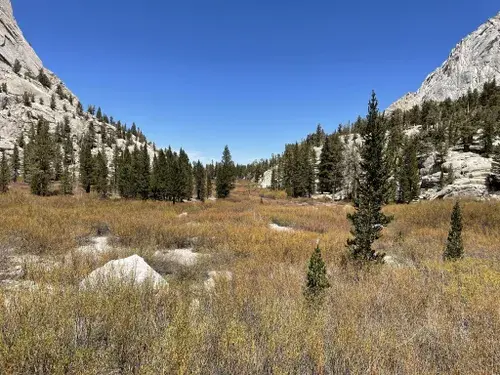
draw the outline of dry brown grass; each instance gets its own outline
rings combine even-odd
[[[464,201],[464,236],[467,258],[457,263],[443,264],[441,257],[447,234],[452,202],[445,201],[386,207],[387,212],[395,216],[395,221],[385,230],[377,248],[403,260],[407,266],[399,268],[381,266],[359,271],[344,264],[345,244],[349,234],[348,206],[298,205],[275,194],[262,202],[258,190],[243,184],[228,201],[172,205],[167,203],[132,201],[102,201],[93,197],[33,197],[17,189],[0,198],[0,247],[14,247],[18,253],[33,253],[57,262],[51,269],[30,266],[26,277],[40,286],[32,291],[0,291],[0,374],[109,374],[113,373],[162,374],[476,374],[499,373],[500,338],[500,203]],[[158,271],[169,272],[170,289],[155,291],[147,286],[136,288],[116,284],[99,292],[78,291],[78,283],[90,271],[108,260],[132,253],[143,255]],[[302,289],[308,259],[318,238],[321,244],[332,285],[322,306],[313,310],[304,304]],[[153,262],[153,250],[184,247],[197,237],[196,251],[213,254],[209,260],[192,269],[173,269]],[[126,249],[98,260],[66,255],[104,223],[109,226],[116,245]],[[215,293],[205,293],[199,287],[209,269],[230,270],[235,274],[233,282],[217,284]],[[271,221],[298,229],[291,233],[275,232],[267,227]],[[199,309],[193,309],[192,302],[196,298],[200,301]]]

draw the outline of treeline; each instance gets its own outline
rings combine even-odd
[[[27,141],[22,134],[15,145],[10,161],[3,150],[1,156],[0,181],[0,192],[6,192],[9,183],[18,181],[20,175],[30,186],[33,194],[45,196],[56,193],[72,195],[77,182],[87,194],[95,190],[103,199],[112,194],[117,194],[124,198],[151,199],[178,202],[195,198],[202,200],[212,196],[215,189],[216,197],[223,198],[228,197],[238,175],[238,169],[234,164],[228,147],[225,148],[221,162],[204,165],[199,161],[191,163],[187,154],[182,148],[177,152],[169,148],[159,150],[145,143],[131,147],[126,144],[121,148],[116,143],[112,149],[106,147],[109,134],[105,129],[101,129],[99,143],[93,123],[89,123],[89,129],[78,141],[79,151],[77,156],[74,150],[74,136],[71,132],[68,120],[56,126],[55,132],[51,134],[49,123],[41,117],[36,125],[30,128]],[[20,150],[23,150],[24,157],[21,163]],[[54,191],[52,184],[59,188]]]
[[[409,202],[419,197],[421,185],[419,168],[422,160],[435,153],[435,168],[440,171],[439,188],[452,183],[455,177],[453,169],[445,166],[447,154],[450,147],[494,157],[494,165],[490,185],[500,187],[500,170],[495,172],[500,158],[500,149],[493,144],[500,131],[500,87],[493,81],[485,84],[481,93],[477,90],[471,91],[456,100],[448,99],[442,102],[426,101],[420,106],[415,106],[409,111],[397,110],[389,114],[381,114],[380,120],[387,137],[384,155],[389,167],[389,188],[385,196],[386,202]],[[341,124],[333,134],[326,134],[320,125],[300,143],[286,145],[284,153],[276,158],[277,162],[272,168],[271,189],[284,189],[291,197],[307,197],[316,192],[339,194],[345,199],[355,199],[358,188],[361,138],[368,121],[359,117],[354,123]],[[322,147],[321,155],[318,160],[316,153],[311,151],[316,147]]]

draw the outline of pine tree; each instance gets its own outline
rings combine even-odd
[[[11,163],[12,179],[13,183],[17,182],[19,176],[20,166],[20,162],[19,149],[17,145],[17,143],[14,147]]]
[[[384,258],[382,254],[377,254],[372,248],[373,242],[380,237],[380,232],[384,225],[388,224],[392,218],[385,215],[381,211],[387,192],[389,175],[388,164],[384,154],[386,141],[386,131],[378,111],[378,102],[373,91],[368,107],[367,123],[362,135],[364,141],[361,150],[361,174],[359,183],[358,196],[356,203],[356,213],[348,215],[348,219],[353,223],[352,233],[355,238],[347,240],[351,257],[357,261],[379,261]]]
[[[309,301],[317,301],[318,298],[321,298],[326,288],[329,288],[330,286],[327,276],[326,270],[326,266],[322,258],[321,251],[318,245],[312,254],[309,263],[306,282],[304,293],[306,297]]]
[[[443,255],[444,260],[455,260],[463,258],[464,251],[462,237],[462,217],[460,205],[458,201],[454,205],[451,217],[451,226],[448,237],[447,241],[447,245]]]
[[[138,196],[139,192],[139,182],[141,171],[141,155],[140,151],[137,146],[134,146],[134,150],[131,154],[132,164],[131,172],[132,170],[132,178],[131,182],[132,188],[132,197],[135,198]]]
[[[107,143],[107,131],[106,126],[105,124],[101,124],[100,128],[101,142],[103,145]]]
[[[303,147],[303,159],[304,165],[303,165],[306,184],[306,194],[309,198],[315,193],[316,189],[316,154],[314,150],[310,145],[306,143]]]
[[[88,139],[90,143],[91,149],[93,149],[95,148],[97,144],[96,137],[96,133],[94,123],[91,121],[88,126],[88,134],[87,132]]]
[[[56,181],[60,181],[62,175],[63,169],[63,157],[61,153],[61,149],[59,144],[55,143],[57,144],[54,144],[53,165],[53,172],[54,180]]]
[[[415,140],[411,139],[407,139],[405,143],[403,156],[402,157],[402,164],[400,169],[399,192],[399,203],[409,203],[418,198],[420,191],[420,176],[417,157],[417,145]]]
[[[226,145],[224,149],[222,159],[219,168],[217,172],[216,183],[216,192],[218,198],[227,198],[230,194],[231,190],[234,189],[235,175],[234,166],[228,146]]]
[[[45,196],[49,194],[49,190],[52,172],[52,161],[54,153],[54,146],[49,131],[49,123],[42,118],[38,121],[36,135],[34,139],[33,150],[33,155],[31,177],[31,192],[36,195]]]
[[[210,164],[206,166],[206,195],[208,198],[212,197],[213,191],[213,171],[214,169],[213,164]]]
[[[79,116],[82,116],[83,114],[83,106],[80,101],[79,103],[78,101],[76,111]]]
[[[133,198],[135,193],[133,183],[132,156],[127,146],[123,152],[123,154],[120,163],[118,185],[118,190],[122,198]]]
[[[94,160],[94,178],[96,190],[99,194],[102,199],[106,198],[109,190],[108,176],[109,174],[106,156],[104,149],[98,152]]]
[[[152,198],[152,199],[159,200],[160,198],[160,190],[159,167],[158,158],[156,153],[154,153],[153,158],[150,177],[150,190]]]
[[[0,195],[1,193],[5,193],[8,191],[8,187],[10,179],[10,173],[8,160],[4,150],[2,150],[0,162]]]
[[[320,156],[320,162],[318,166],[319,190],[321,193],[328,192],[333,192],[333,180],[334,160],[333,153],[331,147],[331,138],[327,137],[324,143],[321,155]]]
[[[31,124],[28,136],[28,143],[24,146],[23,169],[23,176],[24,182],[30,182],[32,173],[33,165],[33,158],[34,160],[33,152],[36,134],[35,128],[33,124]]]
[[[150,189],[150,160],[146,144],[141,147],[139,158],[139,169],[137,179],[137,192],[140,197],[144,200],[149,199]]]
[[[31,107],[32,105],[31,98],[29,93],[25,91],[23,94],[23,104],[28,107]]]
[[[61,179],[61,193],[65,195],[69,195],[73,194],[73,185],[71,173],[68,166],[66,164],[63,168]]]
[[[100,107],[98,107],[96,115],[96,117],[100,122],[102,119],[102,111]]]
[[[51,82],[49,78],[45,73],[42,67],[39,71],[38,80],[45,88],[51,88]]]
[[[338,133],[337,133],[332,136],[331,142],[332,158],[333,165],[332,172],[332,192],[336,193],[342,189],[343,185],[344,173],[345,165],[344,154],[345,150],[344,146],[341,141],[340,137]]]
[[[175,161],[173,153],[170,147],[165,150],[160,150],[158,157],[158,176],[159,190],[162,200],[173,200],[174,183],[173,172],[174,165]]]
[[[481,122],[483,131],[481,136],[481,140],[483,144],[483,152],[487,158],[493,151],[493,141],[494,141],[497,123],[497,114],[492,108],[486,108],[481,114],[481,118],[482,118]]]
[[[83,138],[81,144],[79,159],[80,165],[80,183],[82,187],[86,193],[90,193],[93,181],[94,171],[94,161],[92,155],[92,141],[91,137],[89,133],[86,133]]]
[[[177,160],[176,167],[177,165],[176,171],[174,174],[174,180],[176,181],[175,194],[176,200],[180,202],[184,199],[188,200],[191,199],[193,190],[192,171],[192,167],[190,163],[189,158],[186,152],[181,148]]]
[[[13,68],[14,73],[18,74],[20,71],[22,67],[20,62],[17,58],[14,63]]]
[[[112,174],[111,179],[111,187],[114,192],[117,192],[118,188],[119,173],[120,157],[121,157],[119,148],[115,145],[114,149],[113,150],[113,157],[111,165]]]
[[[198,200],[205,201],[206,195],[206,173],[205,168],[204,168],[202,163],[198,160],[199,161],[195,163],[194,171],[195,181],[195,187],[196,195]]]
[[[277,190],[279,189],[279,185],[277,176],[277,172],[276,168],[272,168],[271,177],[271,187],[270,185],[271,190]]]

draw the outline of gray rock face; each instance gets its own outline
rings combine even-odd
[[[390,112],[396,109],[408,110],[415,105],[419,105],[426,100],[442,101],[448,98],[455,99],[466,93],[470,89],[481,89],[484,84],[494,79],[500,82],[500,13],[482,25],[475,31],[463,39],[451,52],[447,60],[437,69],[427,77],[417,92],[409,93],[391,105],[386,111]]]
[[[50,123],[52,132],[58,123],[63,123],[66,116],[68,118],[73,137],[75,154],[77,158],[79,149],[78,140],[88,129],[90,122],[93,122],[97,135],[97,146],[94,150],[95,153],[102,148],[100,133],[102,127],[108,135],[112,135],[116,129],[114,125],[102,123],[93,116],[86,113],[78,114],[77,109],[78,99],[55,74],[44,68],[45,73],[51,82],[51,88],[43,87],[36,77],[43,66],[42,62],[25,39],[14,18],[10,0],[0,0],[0,83],[7,83],[7,93],[0,92],[0,150],[6,150],[7,154],[11,154],[17,139],[22,133],[26,141],[28,132],[32,124],[36,124],[38,119],[42,117]],[[24,92],[30,94],[35,100],[28,106],[24,103],[23,96]],[[140,146],[141,144],[136,137],[132,135],[132,142],[128,145],[131,152],[135,145]],[[108,162],[112,160],[113,151],[111,147],[104,147]],[[16,59],[21,63],[21,70],[17,75],[13,70],[13,66]],[[121,149],[126,148],[126,141],[118,138],[116,144]],[[56,92],[57,85],[61,85],[64,96],[60,97]],[[53,110],[50,105],[52,94],[56,99],[56,106]],[[148,150],[152,158],[153,149],[150,145]],[[20,154],[23,158],[23,150],[21,149]]]
[[[34,51],[25,39],[14,17],[12,7],[10,0],[0,0],[0,60],[4,63],[10,66],[13,66],[16,59],[18,59],[24,67],[35,73],[43,66],[41,61]]]

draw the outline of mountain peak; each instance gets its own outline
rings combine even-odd
[[[408,110],[415,105],[419,105],[428,100],[442,101],[448,98],[455,99],[464,94],[469,90],[480,89],[484,84],[495,79],[500,82],[500,12],[495,16],[491,18],[477,29],[459,42],[451,52],[447,60],[426,78],[417,92],[409,93],[394,103],[388,109],[388,113],[396,109]]]

